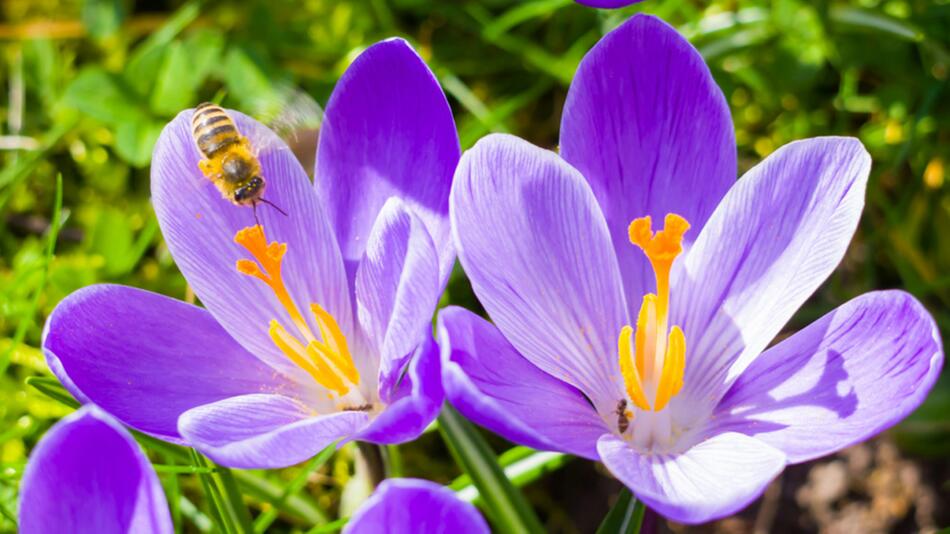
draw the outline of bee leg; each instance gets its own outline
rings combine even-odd
[[[203,159],[198,162],[198,166],[201,171],[206,177],[211,178],[215,173],[213,166],[211,161],[207,159]]]

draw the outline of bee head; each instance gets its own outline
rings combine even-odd
[[[258,176],[254,176],[244,184],[236,189],[233,196],[236,203],[244,203],[257,200],[263,194],[264,182],[262,178]]]

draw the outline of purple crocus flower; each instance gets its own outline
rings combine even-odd
[[[302,461],[341,437],[388,444],[413,439],[435,418],[442,402],[438,351],[431,336],[431,318],[454,260],[447,214],[449,188],[460,150],[450,108],[433,74],[406,42],[395,38],[367,48],[343,75],[328,103],[319,143],[314,184],[286,146],[268,128],[237,112],[229,112],[258,153],[266,183],[265,198],[287,213],[261,206],[257,226],[251,209],[227,203],[198,168],[199,155],[191,131],[192,110],[185,110],[165,128],[155,148],[152,170],[152,199],[169,251],[205,309],[131,287],[97,285],[76,292],[56,307],[47,324],[43,345],[49,364],[66,387],[83,401],[92,401],[128,425],[162,439],[190,444],[221,464],[244,468],[282,467]]]
[[[356,512],[343,530],[344,534],[370,534],[382,532],[389,532],[397,534],[418,532],[430,534],[486,534],[490,532],[484,519],[472,505],[460,499],[448,488],[427,480],[402,478],[384,480],[373,494]]]
[[[129,433],[109,416],[94,406],[86,406],[58,422],[46,433],[33,450],[20,484],[19,516],[19,530],[22,534],[77,533],[113,534],[133,532],[170,533],[174,530],[163,490],[151,465]]]
[[[796,334],[769,347],[783,326],[838,265],[859,222],[871,158],[857,139],[829,137],[805,140],[782,147],[736,182],[736,150],[728,106],[698,52],[669,26],[656,18],[637,15],[603,38],[582,61],[569,93],[561,122],[560,156],[508,135],[490,135],[461,157],[449,208],[460,260],[494,326],[467,311],[453,307],[441,312],[439,326],[446,396],[467,417],[513,441],[536,448],[558,450],[600,461],[652,509],[679,522],[698,523],[731,514],[749,504],[787,464],[811,460],[865,439],[896,423],[920,404],[938,376],[944,358],[934,320],[912,296],[899,291],[872,292],[848,302]]]

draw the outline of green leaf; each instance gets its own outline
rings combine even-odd
[[[155,82],[150,99],[150,107],[157,115],[173,116],[183,109],[195,105],[198,90],[219,61],[224,44],[224,36],[216,30],[206,29],[196,32],[184,41],[173,41],[162,48],[164,56],[155,76]]]
[[[173,115],[182,109],[187,107],[195,100],[195,91],[202,81],[196,75],[189,51],[182,43],[176,41],[169,44],[165,52],[162,64],[157,74],[150,100],[150,108],[158,114]]]
[[[156,78],[164,60],[169,43],[162,43],[146,48],[140,45],[133,54],[123,72],[123,80],[142,100],[147,102],[156,82]]]
[[[25,379],[25,384],[32,387],[44,395],[65,405],[74,408],[78,408],[80,404],[58,381],[52,378],[46,377],[31,376]]]
[[[512,485],[497,462],[490,448],[476,428],[451,407],[445,406],[439,418],[440,423],[439,428],[444,440],[456,462],[469,476],[481,494],[483,507],[499,531],[504,532],[535,533],[545,532],[543,527],[529,504],[519,490]]]
[[[535,481],[547,474],[560,468],[571,460],[573,456],[561,453],[541,451],[537,451],[528,447],[516,446],[502,453],[498,458],[498,462],[504,469],[505,476],[517,487],[522,487]],[[449,486],[464,500],[474,502],[480,501],[480,494],[478,490],[472,483],[471,479],[466,473],[455,479]]]
[[[225,46],[225,36],[220,30],[213,28],[202,28],[189,34],[184,41],[184,45],[190,56],[194,70],[189,74],[203,81],[206,77],[220,67],[222,52]]]
[[[107,124],[115,126],[129,123],[146,121],[148,117],[137,96],[120,78],[99,67],[93,66],[83,69],[67,88],[63,97],[63,103],[89,116]]]
[[[154,146],[164,127],[163,123],[148,119],[141,119],[118,124],[116,128],[115,147],[117,154],[130,164],[137,167],[145,167],[150,161]]]
[[[192,449],[190,452],[192,461],[192,465],[199,469],[197,472],[208,506],[209,511],[212,519],[218,527],[219,531],[228,534],[234,531],[229,515],[225,509],[225,505],[219,491],[212,478],[210,473],[204,472],[204,468],[208,467],[206,460],[196,451]]]
[[[496,38],[501,34],[526,21],[536,18],[551,16],[553,12],[565,6],[573,4],[573,0],[536,0],[529,2],[517,3],[515,6],[499,16],[490,24],[484,27],[483,34],[492,38]]]
[[[127,222],[127,216],[123,211],[106,206],[98,214],[96,222],[88,236],[88,247],[91,252],[101,255],[105,261],[104,270],[108,276],[113,277],[125,272],[125,258],[129,255],[133,245],[133,233]]]
[[[925,40],[925,34],[915,26],[899,19],[868,9],[846,6],[835,6],[830,9],[829,14],[830,19],[837,23],[871,31],[883,33],[893,37],[913,42],[919,42]]]
[[[251,519],[250,513],[245,504],[241,493],[232,472],[229,468],[217,464],[216,473],[213,477],[220,489],[227,511],[230,515],[237,531],[243,534],[253,534],[254,528]]]
[[[278,69],[268,63],[265,59],[245,48],[233,48],[225,58],[225,81],[230,94],[237,99],[242,107],[249,110],[257,116],[272,118],[277,116],[283,103],[277,94],[278,88],[286,85],[289,81],[280,75]]]
[[[111,36],[118,30],[122,23],[125,13],[122,0],[85,0],[82,9],[81,17],[84,25],[90,34],[95,38],[100,39]]]
[[[603,521],[597,530],[597,534],[638,534],[641,528],[645,511],[645,507],[642,502],[634,497],[629,490],[624,489],[617,501],[605,517]]]
[[[307,531],[307,534],[328,534],[338,532],[349,522],[350,518],[348,517],[343,517],[326,524],[313,527],[311,530]]]
[[[147,99],[155,82],[157,74],[165,57],[165,52],[172,40],[197,18],[200,13],[199,2],[192,1],[185,4],[180,8],[156,31],[150,35],[139,45],[133,51],[124,72],[125,80],[143,99]]]

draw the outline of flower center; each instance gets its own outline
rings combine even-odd
[[[235,242],[244,247],[256,261],[240,258],[236,264],[237,272],[254,277],[265,283],[272,291],[289,315],[299,337],[290,333],[275,319],[270,321],[268,333],[275,345],[292,361],[307,372],[318,384],[342,397],[350,391],[350,385],[359,385],[360,377],[349,351],[346,338],[333,316],[316,303],[311,303],[310,308],[320,332],[320,340],[316,337],[288,292],[281,275],[282,260],[287,250],[287,244],[275,242],[268,243],[262,225],[256,225],[239,230],[234,238]]]
[[[670,272],[673,262],[682,251],[682,238],[690,226],[685,219],[675,214],[666,214],[663,229],[654,233],[650,216],[634,219],[629,226],[630,241],[644,251],[655,273],[657,292],[644,295],[635,330],[628,324],[621,329],[618,342],[620,368],[627,394],[634,405],[644,411],[662,411],[673,397],[682,389],[685,366],[685,338],[680,326],[673,326],[668,333],[669,287]],[[625,410],[619,417],[631,418],[633,413]],[[626,398],[619,402],[625,406]]]

